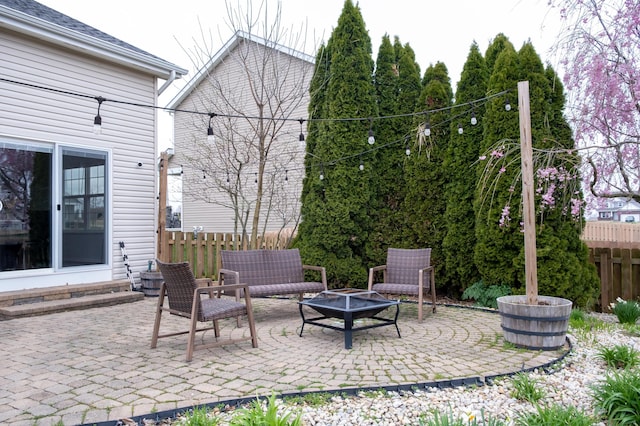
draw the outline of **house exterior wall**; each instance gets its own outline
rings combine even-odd
[[[200,186],[206,179],[226,182],[228,169],[216,166],[215,170],[199,168],[189,159],[196,155],[204,156],[198,146],[206,146],[209,116],[177,111],[174,115],[174,140],[175,154],[170,161],[173,168],[181,167],[183,171],[182,196],[182,230],[186,232],[201,227],[206,232],[235,232],[234,212],[230,206],[229,196],[215,185],[206,187]],[[271,87],[280,85],[283,92],[290,90],[300,76],[304,75],[303,94],[290,109],[288,116],[292,120],[281,122],[282,127],[270,153],[271,161],[279,164],[278,170],[269,165],[264,173],[265,179],[280,187],[287,195],[278,199],[279,206],[270,205],[264,199],[259,228],[260,232],[296,226],[300,208],[300,196],[304,174],[303,162],[305,150],[299,139],[301,129],[298,119],[307,117],[309,83],[313,72],[313,63],[280,53],[280,57],[290,68],[287,79],[270,83]],[[176,109],[186,111],[211,111],[221,114],[243,114],[247,116],[258,116],[259,112],[248,85],[242,63],[234,58],[240,50],[249,57],[259,56],[250,42],[248,54],[244,42],[231,51],[210,71],[212,79],[206,78],[187,95]],[[217,141],[223,139],[228,131],[225,126],[233,127],[234,132],[248,134],[252,132],[245,120],[236,118],[231,125],[222,117],[213,117],[212,124]],[[223,86],[238,108],[234,111],[224,111],[215,98],[217,90],[211,81],[216,81]],[[258,161],[254,160],[243,172],[249,198],[255,198],[253,187]],[[247,233],[251,232],[251,219],[254,212],[250,211]],[[270,117],[271,113],[267,107],[263,116]],[[264,224],[270,210],[268,222]],[[279,79],[286,74],[280,73]]]
[[[105,101],[100,110],[103,125],[102,135],[92,133],[93,121],[98,105],[97,100],[0,81],[0,143],[35,143],[55,148],[61,146],[98,149],[108,154],[107,176],[108,206],[107,264],[63,269],[55,265],[51,268],[0,272],[0,291],[68,284],[95,282],[127,278],[118,241],[125,242],[132,270],[142,270],[155,255],[156,199],[156,109]],[[144,105],[155,105],[156,81],[155,76],[105,62],[20,34],[2,29],[0,33],[0,73],[4,78],[58,90],[97,96]],[[54,239],[62,220],[54,206],[52,223]],[[61,203],[58,190],[58,199],[51,200],[55,206]]]

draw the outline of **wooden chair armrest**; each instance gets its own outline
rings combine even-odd
[[[215,292],[219,298],[222,293],[227,291],[235,293],[236,300],[239,300],[239,295],[237,291],[239,289],[243,289],[245,298],[250,298],[250,292],[248,284],[243,283],[241,284],[237,284],[221,285],[205,287],[200,287],[195,290],[195,295],[206,293],[209,293],[210,297],[213,297]]]
[[[323,283],[325,290],[328,290],[326,274],[326,269],[325,267],[310,265],[302,265],[303,270],[312,270],[319,271],[321,274],[321,282]]]
[[[223,279],[223,275],[233,275],[234,277],[234,284],[236,284],[240,283],[239,274],[239,272],[227,269],[225,269],[221,268],[218,273],[218,281],[219,285],[226,285],[224,277]]]
[[[372,289],[374,277],[375,272],[380,271],[386,270],[386,265],[378,265],[380,266],[375,266],[369,269],[368,286],[368,290],[371,291]]]

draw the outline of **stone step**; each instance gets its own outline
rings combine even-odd
[[[70,310],[84,309],[138,301],[144,299],[144,294],[137,291],[130,291],[129,281],[114,281],[112,282],[58,286],[44,288],[5,292],[0,292],[0,320],[39,315]]]

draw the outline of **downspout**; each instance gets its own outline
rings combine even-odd
[[[160,96],[176,79],[181,77],[176,77],[176,71],[172,70],[169,77],[164,83],[158,90],[157,96]]]

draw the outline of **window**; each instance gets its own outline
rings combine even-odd
[[[53,150],[46,147],[7,143],[0,141],[0,201],[3,205],[0,209],[0,272],[7,271],[47,268],[52,266],[52,248],[51,240],[52,225],[51,204],[52,177],[51,173]]]
[[[108,262],[106,239],[108,232],[107,154],[103,152],[67,148],[35,143],[16,143],[0,140],[0,272],[104,264]]]

